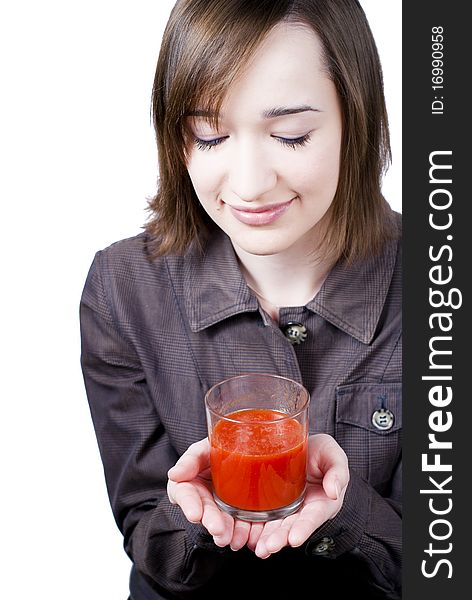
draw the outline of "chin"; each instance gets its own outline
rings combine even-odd
[[[262,235],[253,235],[233,238],[233,243],[240,247],[244,252],[257,256],[269,256],[278,254],[290,248],[292,244],[291,240],[285,235],[278,235],[273,231],[269,231]]]

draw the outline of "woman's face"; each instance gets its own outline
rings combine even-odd
[[[224,99],[217,129],[211,126],[204,114],[188,117],[194,140],[190,141],[187,166],[197,197],[210,217],[231,239],[235,247],[256,255],[268,255],[280,253],[297,246],[314,248],[322,219],[332,202],[338,184],[342,126],[341,109],[334,85],[323,69],[321,43],[311,28],[293,24],[279,24],[271,32],[243,74],[229,90]]]

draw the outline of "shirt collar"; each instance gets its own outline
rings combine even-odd
[[[185,306],[191,330],[197,332],[213,325],[225,319],[244,312],[255,311],[259,309],[257,300],[248,287],[239,267],[237,258],[230,240],[222,231],[216,231],[205,246],[203,254],[199,249],[193,248],[189,253],[185,262],[184,279],[184,288]]]
[[[398,239],[387,242],[381,253],[349,266],[339,263],[332,269],[319,292],[312,301],[307,304],[307,308],[318,314],[337,327],[363,343],[368,345],[372,340],[384,306],[395,268],[399,244]]]
[[[350,266],[339,263],[332,269],[315,298],[306,305],[308,309],[324,318],[332,324],[363,343],[367,344],[371,342],[384,305],[394,270],[398,245],[398,240],[387,243],[381,254]],[[184,288],[185,306],[191,330],[197,332],[240,313],[259,310],[257,299],[250,291],[240,270],[230,239],[221,231],[215,233],[207,244],[203,253],[195,249],[190,251],[184,263]]]

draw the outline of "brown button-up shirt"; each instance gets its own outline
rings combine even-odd
[[[401,264],[399,240],[388,243],[380,255],[350,267],[335,265],[316,297],[305,306],[281,308],[279,323],[275,323],[261,308],[241,274],[230,240],[222,232],[215,234],[202,253],[193,248],[184,256],[170,255],[153,261],[149,258],[145,233],[115,244],[97,254],[87,279],[81,302],[82,368],[113,512],[134,565],[131,576],[131,597],[135,600],[166,598],[217,598],[229,590],[235,596],[276,598],[306,590],[330,593],[332,598],[357,591],[365,598],[399,598],[401,572]],[[249,372],[276,373],[304,383],[311,395],[309,432],[325,432],[335,437],[349,458],[351,478],[341,512],[321,527],[300,549],[287,548],[263,561],[246,548],[237,552],[216,547],[202,525],[188,523],[178,507],[170,504],[166,493],[167,471],[190,444],[207,436],[203,398],[207,388],[226,377]],[[306,340],[293,346],[284,334],[284,326],[291,321],[306,326]]]

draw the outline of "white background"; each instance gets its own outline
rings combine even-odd
[[[153,132],[150,123],[150,94],[161,35],[173,0],[113,1],[109,0],[55,1],[12,0],[0,2],[0,196],[1,258],[0,327],[2,492],[0,501],[2,568],[0,596],[9,600],[40,598],[55,600],[126,600],[130,562],[122,550],[122,541],[111,514],[79,365],[78,301],[94,252],[116,240],[138,233],[145,220],[146,198],[154,194],[157,174]],[[384,183],[384,194],[395,209],[401,210],[401,2],[366,0],[362,1],[378,44],[383,66],[392,137],[394,162]]]

